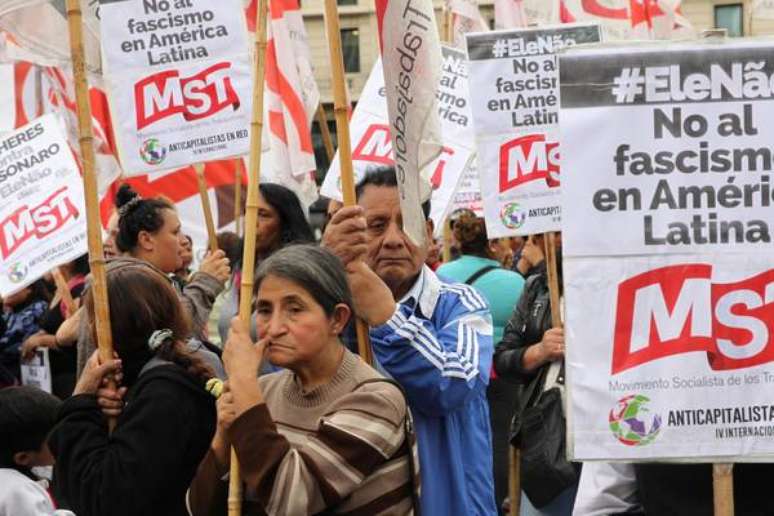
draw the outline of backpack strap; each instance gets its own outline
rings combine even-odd
[[[496,265],[489,265],[483,267],[470,276],[464,283],[472,286],[474,282],[484,275],[493,270],[501,268],[500,266]]]
[[[404,430],[408,446],[409,460],[409,468],[410,480],[412,488],[412,494],[413,514],[416,516],[421,516],[420,501],[420,493],[421,485],[419,472],[420,468],[417,451],[416,436],[413,420],[405,392],[401,385],[394,380],[389,378],[371,378],[357,384],[353,389],[353,391],[364,385],[380,382],[388,383],[396,387],[401,393],[406,403],[406,415],[404,419]]]

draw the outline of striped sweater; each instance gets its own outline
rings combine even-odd
[[[409,449],[404,428],[406,406],[402,393],[393,385],[383,381],[362,383],[381,376],[350,352],[346,350],[339,370],[329,383],[304,393],[293,372],[284,371],[264,376],[259,379],[265,402],[246,411],[231,425],[229,435],[239,457],[245,489],[244,514],[301,515],[324,513],[375,515],[380,514],[401,515],[412,514],[412,486],[409,467]],[[189,500],[193,516],[226,514],[226,484],[211,454],[207,455],[191,488]]]

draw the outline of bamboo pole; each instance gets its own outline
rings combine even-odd
[[[713,465],[713,482],[714,504],[714,516],[733,516],[735,511],[734,507],[733,486],[733,463],[719,463]]]
[[[265,74],[265,59],[267,44],[267,32],[268,0],[258,0],[255,23],[255,61],[252,106],[249,158],[247,174],[248,182],[244,228],[243,265],[240,291],[239,316],[245,326],[250,329],[251,319],[255,264],[256,231],[261,160]],[[228,516],[241,516],[242,500],[242,486],[238,458],[232,446],[231,453],[228,501]]]
[[[96,327],[97,345],[101,362],[105,362],[113,358],[113,349],[103,248],[95,165],[94,142],[92,131],[92,116],[89,101],[88,86],[85,65],[82,26],[82,16],[79,0],[66,0],[70,47],[75,87],[79,142],[82,164],[87,223],[87,234],[89,254],[89,261],[92,279],[91,286],[94,298],[94,311],[93,318]],[[115,423],[115,419],[109,419],[109,426],[111,430]]]
[[[317,120],[320,130],[322,139],[326,152],[329,164],[333,161],[334,155],[334,149],[330,132],[328,127],[326,114],[322,103],[319,103],[316,113]]]
[[[238,236],[242,237],[242,232],[240,226],[244,226],[241,224],[242,214],[242,160],[238,159],[234,161],[235,165],[235,178],[234,201],[234,210],[235,232]]]
[[[449,263],[451,260],[452,235],[453,233],[451,225],[451,222],[448,217],[443,221],[443,225],[444,223],[442,235],[443,242],[442,255],[442,259],[444,263]]]
[[[557,328],[562,326],[559,288],[556,257],[556,234],[553,232],[544,233],[544,240],[546,267],[547,277],[549,289],[551,308],[552,327]]]
[[[217,237],[211,207],[207,190],[206,180],[204,174],[205,163],[196,163],[194,167],[196,174],[200,198],[204,214],[208,238],[208,246],[211,252],[218,251]]]
[[[76,311],[76,306],[60,267],[56,267],[51,271],[62,303],[66,310],[68,317]]]
[[[329,51],[333,80],[334,112],[336,120],[337,135],[341,177],[341,184],[344,206],[352,206],[356,204],[349,126],[343,58],[341,49],[340,26],[336,0],[325,0],[324,15],[329,46]],[[368,328],[364,321],[357,319],[356,324],[359,357],[369,364],[373,364],[373,358],[368,337]]]
[[[509,448],[509,484],[508,489],[510,505],[509,514],[513,516],[518,516],[520,513],[521,498],[520,483],[520,450],[512,445]]]

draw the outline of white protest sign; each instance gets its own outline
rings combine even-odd
[[[114,0],[101,5],[101,27],[103,55],[111,109],[120,158],[125,171],[134,174],[177,168],[186,165],[244,154],[248,152],[251,93],[251,71],[244,14],[240,0],[223,0],[216,2],[201,0]]]
[[[774,192],[770,186],[773,163],[774,67],[771,42],[748,42],[718,45],[694,44],[624,48],[574,49],[560,56],[562,165],[573,171],[562,178],[563,244],[571,455],[578,460],[631,460],[680,459],[731,462],[774,454],[774,247],[772,239]]]
[[[21,379],[21,384],[35,387],[52,394],[52,383],[49,353],[48,348],[37,348],[32,358],[26,361],[22,361],[20,365]]]
[[[473,159],[470,166],[467,168],[460,179],[457,189],[453,196],[448,213],[452,213],[457,210],[464,209],[471,210],[479,217],[483,217],[483,207],[478,170],[475,163],[477,160]]]
[[[559,203],[560,154],[558,132],[559,91],[556,53],[563,48],[600,41],[599,27],[594,25],[569,25],[550,28],[539,28],[471,34],[467,35],[470,75],[470,89],[477,93],[471,97],[478,151],[478,165],[487,231],[490,238],[556,231],[560,230],[561,210]]]
[[[428,179],[433,188],[431,196],[431,216],[438,231],[442,229],[442,222],[449,210],[451,200],[463,174],[473,161],[475,151],[467,79],[467,68],[464,52],[444,46],[442,50],[442,71],[437,94],[438,110],[443,139],[442,152],[430,168],[431,173]],[[377,61],[364,88],[350,124],[353,164],[356,185],[368,170],[381,166],[394,166],[383,75],[380,61]],[[337,152],[320,190],[321,195],[338,200],[342,199],[340,180],[340,166]]]
[[[87,252],[85,215],[83,187],[76,163],[64,137],[57,118],[53,115],[46,115],[0,138],[0,295],[6,295],[17,291],[41,277],[52,268],[72,260]]]

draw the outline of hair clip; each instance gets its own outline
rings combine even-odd
[[[119,217],[123,217],[133,208],[139,204],[142,200],[138,195],[127,202],[127,203],[120,207],[118,211]]]
[[[161,330],[157,330],[153,332],[148,341],[148,345],[151,351],[154,352],[167,340],[172,338],[173,334],[172,330],[168,329],[163,329]]]

